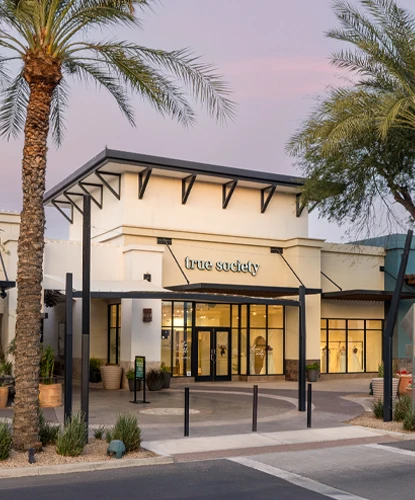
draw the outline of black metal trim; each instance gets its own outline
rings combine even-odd
[[[298,295],[300,290],[296,287],[282,287],[246,285],[227,284],[219,283],[193,283],[186,285],[178,285],[166,287],[166,288],[175,292],[196,292],[200,290],[204,293],[221,293],[221,291],[227,290],[232,291],[235,295],[239,292],[244,292],[248,297],[250,293],[258,292],[264,294],[261,298],[270,297],[275,293],[274,297]],[[306,288],[306,295],[321,294],[322,289]],[[203,292],[203,290],[214,290],[214,292]]]
[[[276,190],[276,185],[272,185],[265,188],[261,189],[261,213],[265,213],[266,210]]]
[[[158,168],[166,170],[178,171],[191,174],[200,174],[217,177],[255,182],[262,184],[274,184],[288,187],[301,188],[304,184],[304,179],[297,177],[267,172],[260,172],[253,170],[247,170],[239,168],[195,162],[128,152],[109,149],[105,149],[54,187],[47,192],[44,197],[44,203],[47,204],[66,190],[83,179],[94,173],[97,169],[110,162],[135,164],[143,167]]]
[[[320,271],[321,275],[323,276],[334,285],[341,291],[343,291],[343,290],[338,284],[322,271]]]
[[[114,299],[158,299],[174,301],[223,303],[230,304],[265,304],[299,307],[299,300],[272,298],[254,297],[234,295],[199,293],[160,292],[136,291],[121,292],[99,291],[91,291],[91,298]],[[73,297],[78,298],[82,297],[82,291],[74,291]]]
[[[81,197],[85,196],[83,194],[70,192],[68,191],[69,192],[64,192],[63,195],[78,211],[82,216],[83,214],[83,209],[80,208],[77,204],[70,196],[76,196]],[[89,194],[88,192],[88,196],[90,196]]]
[[[60,201],[52,200],[51,202],[56,209],[63,215],[66,220],[68,220],[72,225],[73,223],[73,214],[74,216],[73,208],[73,204],[69,202]],[[71,215],[69,216],[57,205],[60,204],[69,205],[71,210]]]
[[[121,194],[121,174],[109,172],[104,172],[97,170],[95,170],[95,174],[101,181],[118,200],[120,200]],[[107,180],[103,177],[104,175],[111,176],[118,178],[118,192],[109,184]]]
[[[92,201],[101,209],[103,208],[103,186],[104,185],[95,183],[85,182],[80,181],[78,184],[80,188],[84,191],[84,193],[90,196],[91,196]],[[100,201],[97,200],[92,194],[85,186],[90,186],[94,188],[99,188],[100,190]]]
[[[182,205],[186,204],[194,184],[196,180],[196,174],[190,174],[192,175],[186,177],[182,179]]]
[[[16,287],[16,282],[14,281],[4,280],[0,280],[0,290],[4,291]]]
[[[236,180],[232,180],[222,185],[222,209],[226,209],[230,201],[234,191],[237,185],[237,181]]]
[[[143,199],[148,183],[152,173],[152,168],[147,167],[149,168],[146,168],[138,174],[138,199]]]

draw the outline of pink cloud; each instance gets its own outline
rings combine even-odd
[[[331,66],[328,59],[303,57],[295,58],[286,58],[261,58],[228,63],[223,66],[224,72],[230,79],[237,97],[266,97],[281,98],[309,93],[315,93],[322,92],[328,85],[341,84],[336,74],[337,70]]]

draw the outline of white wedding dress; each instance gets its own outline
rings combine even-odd
[[[364,370],[363,369],[359,360],[358,353],[352,352],[352,354],[350,360],[349,372],[361,372]]]

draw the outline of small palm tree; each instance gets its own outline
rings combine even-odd
[[[185,125],[194,123],[195,115],[187,94],[201,103],[216,120],[223,121],[233,116],[234,106],[229,97],[229,89],[212,67],[202,62],[188,50],[166,51],[152,49],[126,41],[99,39],[99,34],[112,27],[141,25],[135,11],[149,7],[153,0],[0,0],[0,47],[5,51],[0,60],[0,76],[2,81],[3,99],[0,105],[0,135],[11,138],[24,131],[24,143],[22,173],[23,191],[23,206],[18,247],[18,265],[17,276],[18,292],[16,334],[16,394],[14,414],[14,446],[18,449],[28,449],[38,440],[38,417],[39,343],[42,275],[45,221],[43,203],[48,135],[50,127],[55,141],[60,144],[63,132],[63,114],[68,102],[68,77],[95,83],[109,91],[130,123],[134,124],[133,110],[128,98],[130,93],[137,93],[147,100],[159,113],[173,117]],[[7,63],[18,67],[17,75],[11,78]]]

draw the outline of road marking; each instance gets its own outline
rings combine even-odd
[[[234,458],[227,459],[229,460],[245,466],[274,476],[303,488],[326,496],[336,500],[367,500],[367,499],[326,485],[305,477],[256,461],[242,457],[238,457]]]
[[[395,448],[390,446],[375,444],[367,444],[369,445],[364,445],[371,448],[372,448],[402,455],[410,456],[415,458],[415,451],[405,450],[406,449]]]

